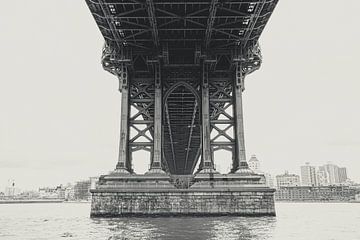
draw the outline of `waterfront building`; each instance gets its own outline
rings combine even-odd
[[[309,162],[305,162],[307,163],[303,166],[301,166],[301,181],[303,186],[317,186],[316,171],[315,167],[310,165],[310,163]]]
[[[316,175],[317,179],[317,182],[319,186],[325,186],[329,185],[329,177],[327,172],[324,167],[319,167],[319,168]]]
[[[256,173],[257,173],[261,172],[260,162],[257,158],[256,155],[252,155],[248,162],[248,165],[251,170]]]
[[[329,184],[332,185],[340,183],[339,178],[339,167],[336,165],[329,163],[323,166],[329,177]]]
[[[57,199],[58,197],[58,189],[55,187],[56,188],[44,187],[43,188],[39,188],[38,193],[39,193],[39,197],[45,199]]]
[[[325,165],[320,167],[319,168],[320,171],[325,171],[327,175],[327,185],[337,185],[345,183],[348,177],[347,174],[347,169],[344,167],[340,167],[334,164],[329,163]]]
[[[356,189],[352,188],[348,186],[289,186],[285,187],[282,187],[277,190],[275,194],[275,199],[278,201],[350,201],[354,200],[357,193]]]
[[[70,201],[75,199],[74,194],[74,187],[71,185],[67,185],[65,189],[65,199],[66,201]]]
[[[15,181],[13,180],[8,180],[8,184],[6,188],[5,187],[4,195],[7,197],[12,197],[16,196],[21,193],[20,189],[15,186]]]
[[[348,179],[347,174],[347,169],[345,167],[341,167],[338,169],[339,179],[339,183],[345,183],[347,180]]]
[[[289,186],[299,186],[300,184],[300,176],[296,174],[289,174],[288,171],[285,171],[285,173],[281,175],[277,175],[276,178],[277,188],[279,188]]]
[[[90,191],[91,184],[90,180],[86,180],[82,181],[78,181],[74,186],[74,199],[77,200],[90,200],[91,196]]]
[[[22,191],[20,195],[19,193],[18,199],[38,199],[39,197],[39,193],[36,191],[23,191],[23,193]]]
[[[271,174],[267,173],[264,173],[266,183],[266,187],[267,186],[271,188],[274,188],[274,180]]]
[[[90,177],[90,189],[93,190],[91,189],[96,189],[96,185],[97,187],[99,177]]]
[[[273,188],[274,187],[273,178],[270,173],[264,172],[263,172],[261,168],[261,164],[256,155],[252,155],[248,162],[249,168],[255,173],[264,175],[266,184],[266,186]]]

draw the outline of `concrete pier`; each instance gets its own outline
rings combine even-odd
[[[92,191],[91,217],[102,217],[155,216],[262,216],[275,216],[274,195],[275,190],[264,186],[261,182],[261,176],[238,176],[234,174],[215,174],[211,179],[207,176],[193,177],[190,188],[177,188],[171,183],[171,179],[165,176],[157,176],[135,175],[124,178],[120,176],[103,176],[97,188]]]

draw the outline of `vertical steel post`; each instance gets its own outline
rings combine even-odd
[[[234,64],[236,65],[235,74],[234,94],[235,100],[234,110],[235,122],[235,155],[233,164],[233,168],[235,171],[240,169],[248,169],[248,165],[246,159],[245,149],[244,134],[243,116],[242,97],[242,92],[244,89],[244,77],[242,71],[242,65],[239,61]]]
[[[155,93],[154,112],[154,138],[153,143],[154,141],[153,152],[153,158],[151,166],[151,170],[154,169],[161,169],[162,163],[162,149],[161,151],[162,143],[162,96],[161,73],[161,68],[160,63],[155,63],[154,66]]]
[[[209,103],[209,84],[208,80],[209,68],[208,64],[207,64],[203,62],[202,65],[202,87],[201,85],[202,93],[202,103],[201,107],[202,111],[202,170],[214,170],[214,167],[212,157],[210,139],[210,126]]]
[[[116,171],[118,172],[127,173],[131,172],[131,163],[129,157],[128,141],[129,137],[129,81],[128,70],[124,63],[121,63],[118,70],[119,85],[120,85],[119,89],[122,95],[121,98],[121,113],[120,136],[120,142],[119,151],[118,162],[116,166]]]

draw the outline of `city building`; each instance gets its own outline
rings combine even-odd
[[[15,186],[15,181],[13,180],[8,180],[8,183],[6,189],[5,187],[4,196],[7,197],[14,197],[20,194],[20,189]]]
[[[85,180],[83,181],[78,181],[74,186],[74,199],[77,200],[90,200],[91,198],[90,189],[91,185],[91,181],[89,180]]]
[[[43,199],[58,199],[58,189],[55,187],[56,188],[44,187],[43,188],[39,188],[38,193],[39,193],[39,197]]]
[[[348,178],[347,173],[347,169],[344,167],[338,167],[338,166],[334,164],[329,163],[319,167],[319,169],[321,172],[325,171],[327,176],[327,181],[326,185],[337,185],[342,184],[346,182]]]
[[[90,189],[95,189],[98,183],[99,177],[90,177]]]
[[[257,173],[261,172],[260,163],[261,162],[257,159],[256,155],[252,155],[250,159],[248,161],[248,165],[249,167],[253,172]]]
[[[347,174],[347,169],[345,167],[341,167],[338,169],[339,179],[339,183],[345,183],[347,180],[348,179]]]
[[[69,185],[65,187],[65,199],[66,201],[70,201],[75,200],[74,187],[71,185]]]
[[[289,186],[287,187],[282,187],[275,192],[275,199],[278,201],[351,201],[355,200],[355,197],[357,193],[357,190],[348,186]]]
[[[301,166],[301,182],[303,186],[317,186],[317,183],[316,170],[314,166],[311,166],[309,162],[306,162],[304,166]]]
[[[330,185],[334,185],[340,183],[339,178],[339,167],[333,164],[329,163],[323,166],[328,175],[329,179],[329,183]]]
[[[269,188],[274,188],[274,180],[271,174],[267,173],[264,173],[265,178],[266,182],[266,186],[271,187]]]
[[[60,186],[52,187],[47,187],[39,188],[38,193],[40,198],[45,199],[65,199],[65,195],[66,189],[63,185],[58,185]]]
[[[325,186],[329,185],[329,177],[327,172],[324,167],[319,167],[319,168],[316,175],[317,179],[317,182],[319,186]]]
[[[257,159],[256,155],[252,155],[250,159],[248,161],[248,165],[250,169],[254,172],[258,174],[260,174],[264,175],[266,183],[266,186],[270,187],[274,187],[273,178],[271,175],[271,174],[264,172],[261,170],[261,164],[259,160]]]
[[[277,188],[279,188],[289,186],[299,186],[300,184],[300,176],[295,174],[289,174],[288,171],[285,171],[285,173],[281,175],[277,175],[276,178]]]
[[[39,197],[39,192],[37,191],[24,191],[20,193],[18,197],[18,199],[29,199],[33,200],[34,199],[38,199]]]

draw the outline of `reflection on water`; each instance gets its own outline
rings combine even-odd
[[[183,239],[241,239],[245,240],[250,239],[254,240],[267,239],[266,236],[272,236],[272,233],[275,226],[276,218],[274,217],[251,218],[233,217],[202,218],[186,217],[181,218],[143,218],[121,219],[96,219],[92,220],[95,229],[107,229],[109,238],[110,239]]]
[[[338,203],[284,203],[276,205],[277,217],[224,217],[208,218],[202,217],[196,218],[192,217],[172,218],[134,218],[112,219],[89,219],[90,204],[70,203],[61,203],[59,204],[0,204],[0,240],[25,240],[29,239],[40,240],[56,239],[83,240],[150,239],[194,239],[198,240],[209,239],[220,239],[229,240],[233,239],[248,240],[265,240],[269,239],[280,240],[360,240],[360,204]]]

